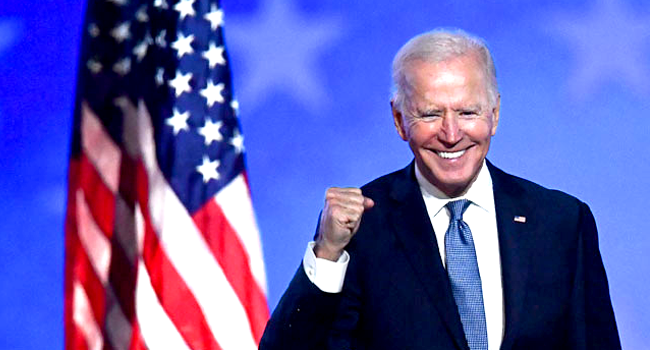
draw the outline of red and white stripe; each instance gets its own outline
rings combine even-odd
[[[124,112],[124,149],[119,148],[105,131],[99,119],[87,105],[83,104],[81,126],[82,156],[71,161],[68,214],[66,220],[66,349],[189,349],[193,350],[228,349],[256,349],[269,314],[266,302],[266,283],[261,247],[247,184],[242,173],[194,215],[189,214],[167,182],[157,164],[152,126],[144,102],[135,107],[124,98],[116,102]]]

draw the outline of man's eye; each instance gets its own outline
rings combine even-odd
[[[474,111],[462,111],[461,113],[460,111],[460,116],[464,118],[474,118],[478,116],[479,114],[478,112]]]

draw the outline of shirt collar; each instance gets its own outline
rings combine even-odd
[[[438,214],[447,203],[454,200],[464,199],[468,199],[471,203],[492,214],[495,214],[494,198],[491,175],[484,160],[476,180],[471,185],[467,192],[463,195],[455,198],[450,198],[426,179],[422,174],[416,163],[415,166],[415,175],[425,201],[431,204],[431,209],[434,209],[434,216]]]

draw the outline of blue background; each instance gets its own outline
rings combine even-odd
[[[485,38],[491,46],[497,67],[501,96],[501,121],[488,158],[503,169],[546,186],[569,192],[590,204],[600,229],[600,247],[609,276],[611,293],[624,349],[643,349],[650,343],[650,281],[648,211],[650,160],[647,138],[650,130],[650,6],[645,1],[623,0],[577,1],[425,1],[359,0],[350,2],[291,0],[222,0],[226,15],[226,36],[241,113],[252,193],[262,235],[268,277],[269,303],[273,309],[300,261],[307,241],[312,237],[325,190],[329,186],[359,186],[378,176],[405,166],[412,158],[407,146],[395,133],[389,109],[390,63],[396,50],[413,35],[440,26],[458,26]],[[0,2],[0,324],[0,349],[63,349],[63,217],[65,209],[67,163],[78,53],[84,4],[82,0],[29,0]]]

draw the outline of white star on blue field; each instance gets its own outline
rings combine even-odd
[[[583,100],[599,90],[604,84],[613,83],[641,96],[647,96],[650,91],[650,14],[647,10],[643,13],[637,12],[620,0],[599,0],[594,4],[590,4],[579,14],[566,13],[556,15],[549,24],[549,29],[572,48],[575,63],[571,75],[567,78],[568,90],[573,97]]]
[[[274,0],[261,2],[255,15],[248,17],[227,18],[227,37],[233,38],[228,43],[241,51],[245,64],[242,77],[238,78],[236,84],[237,94],[247,99],[248,108],[253,109],[273,92],[280,92],[289,96],[308,109],[323,107],[330,99],[317,64],[319,57],[334,44],[341,32],[341,22],[338,18],[320,14],[315,18],[302,14],[293,6],[292,1]]]
[[[21,31],[21,25],[20,21],[12,19],[4,19],[0,18],[0,57],[16,42]]]

